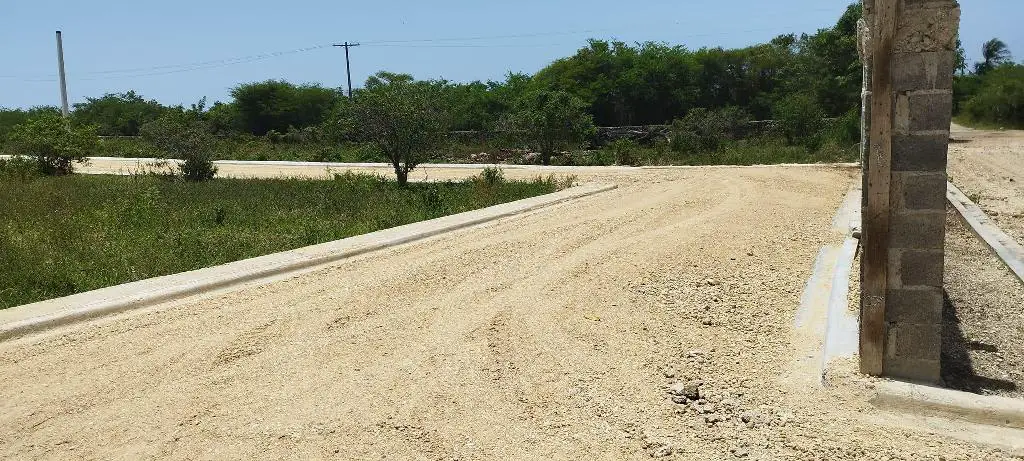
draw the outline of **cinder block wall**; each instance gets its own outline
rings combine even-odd
[[[952,79],[954,72],[960,13],[959,6],[955,0],[901,0],[891,66],[893,109],[891,149],[890,216],[885,314],[886,324],[883,371],[888,376],[916,381],[939,382],[943,299],[943,274],[945,219],[946,164],[952,105]],[[873,25],[874,0],[864,0],[865,18],[862,31]],[[863,54],[870,55],[870,43],[862,41]],[[871,93],[865,90],[865,107],[870,107]],[[866,72],[866,88],[870,88],[870,73]],[[864,120],[870,120],[870,112],[866,111]]]

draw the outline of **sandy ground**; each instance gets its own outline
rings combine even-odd
[[[950,145],[948,171],[951,181],[973,200],[1006,232],[1020,242],[1024,242],[1024,131],[1015,130],[999,131],[974,130],[954,125],[951,136],[956,142]]]
[[[977,393],[1024,397],[1024,301],[1024,287],[983,242],[975,236],[959,217],[954,208],[947,215],[945,286],[947,292],[943,346],[943,377],[948,387]]]
[[[943,437],[863,423],[870,391],[840,378],[828,391],[782,379],[794,359],[793,318],[818,249],[840,239],[829,231],[832,218],[857,172],[830,168],[757,168],[580,173],[581,180],[618,183],[619,189],[527,215],[360,257],[327,269],[269,285],[0,344],[0,457],[10,459],[611,459],[1003,459],[1004,453]],[[669,392],[698,396],[696,402],[676,403]]]

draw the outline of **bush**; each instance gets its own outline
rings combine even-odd
[[[431,81],[413,81],[410,76],[382,72],[369,78],[365,88],[357,94],[354,102],[353,113],[360,126],[360,131],[365,140],[373,144],[393,166],[399,185],[407,185],[409,174],[416,166],[425,161],[434,153],[448,145],[448,132],[450,128],[450,111],[439,95],[439,83]]]
[[[812,150],[816,150],[820,144],[820,133],[824,125],[825,115],[813,95],[806,93],[797,93],[784,98],[777,102],[773,110],[774,116],[780,130],[790,145],[802,145]]]
[[[217,170],[212,161],[212,148],[214,144],[214,139],[203,123],[186,115],[174,114],[168,114],[143,126],[141,131],[144,138],[171,158],[181,159],[182,163],[177,168],[184,179],[192,181],[203,181],[213,179]]]
[[[582,147],[596,132],[592,117],[587,111],[586,103],[572,94],[562,91],[539,90],[528,93],[519,102],[515,111],[507,116],[502,122],[503,127],[532,149],[540,153],[541,160],[544,165],[550,165],[552,157],[558,152],[569,151]]]
[[[634,141],[627,139],[618,139],[609,144],[608,147],[614,157],[616,165],[637,166],[640,164],[640,146]]]
[[[89,156],[95,155],[99,148],[99,139],[96,134],[95,127],[89,126],[70,127],[61,116],[53,114],[44,114],[27,121],[13,128],[8,136],[9,149],[16,154],[34,158],[39,172],[46,175],[64,175],[73,173],[74,163],[85,163]]]
[[[39,170],[36,164],[33,160],[20,156],[17,156],[7,159],[0,158],[0,178],[11,179],[26,180],[37,175]]]
[[[1024,127],[1024,65],[1004,65],[989,72],[982,79],[981,86],[974,97],[967,101],[964,107],[965,115],[972,121],[999,127]]]
[[[714,111],[704,108],[693,108],[681,119],[675,120],[672,125],[670,137],[670,146],[673,151],[695,153],[715,151],[719,148],[724,140],[732,138],[742,131],[749,120],[748,114],[740,109],[733,107],[728,107]]]
[[[479,176],[479,180],[485,184],[492,187],[505,181],[503,170],[497,167],[485,167]]]

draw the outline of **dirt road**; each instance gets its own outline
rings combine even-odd
[[[647,171],[580,175],[582,179],[618,183],[620,189],[527,215],[360,257],[331,268],[266,286],[0,344],[0,458],[211,459],[651,459],[997,459],[1001,453],[944,438],[865,424],[858,416],[870,410],[866,392],[842,381],[829,391],[795,385],[781,378],[794,358],[793,319],[818,248],[840,238],[829,232],[832,218],[857,171],[828,168],[761,168]],[[674,404],[666,388],[698,379],[703,406]]]
[[[999,131],[975,130],[954,125],[950,136],[957,141],[950,145],[948,171],[951,181],[983,208],[1002,229],[1020,242],[1024,242],[1024,131],[1015,130]]]

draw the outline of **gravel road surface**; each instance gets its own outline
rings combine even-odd
[[[593,459],[1001,459],[1006,454],[943,437],[862,423],[871,393],[860,381],[836,377],[827,391],[781,379],[794,359],[793,318],[819,248],[842,238],[830,232],[832,217],[858,173],[854,169],[772,168],[580,172],[580,180],[617,183],[619,189],[533,213],[371,254],[284,281],[0,344],[0,458],[15,459]]]
[[[1011,235],[1019,242],[1024,242],[1024,131],[1014,130],[999,131],[975,130],[954,125],[950,135],[956,142],[950,145],[948,171],[951,181],[980,206],[1004,231]]]

